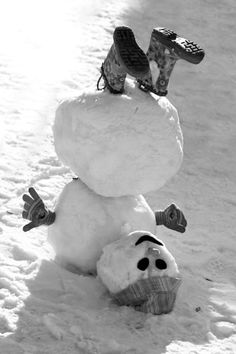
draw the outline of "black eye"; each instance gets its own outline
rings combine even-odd
[[[161,259],[157,259],[155,263],[156,267],[161,270],[168,268],[167,267],[167,265],[165,261]]]
[[[142,258],[137,264],[137,268],[143,271],[144,271],[148,268],[149,264],[149,259],[147,258]]]

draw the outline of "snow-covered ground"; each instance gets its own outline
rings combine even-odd
[[[0,354],[81,353],[123,354],[140,353],[156,354],[163,353],[236,353],[236,266],[235,257],[236,247],[235,196],[236,167],[235,162],[236,140],[236,99],[235,94],[236,72],[234,67],[236,51],[235,40],[235,26],[236,4],[233,0],[164,1],[146,0],[121,1],[109,0],[49,0],[34,1],[28,0],[0,2],[0,133],[1,137],[0,182]],[[34,186],[50,207],[66,183],[71,180],[72,173],[59,162],[54,150],[51,126],[53,122],[55,110],[61,98],[73,96],[88,87],[95,87],[100,65],[110,46],[115,25],[125,24],[133,28],[138,42],[146,50],[152,28],[158,25],[169,27],[201,44],[206,49],[206,57],[200,65],[196,66],[183,62],[177,63],[169,88],[169,99],[178,108],[184,137],[184,162],[178,174],[160,190],[146,196],[151,207],[161,209],[174,201],[184,210],[188,223],[187,231],[183,235],[161,228],[165,244],[175,257],[183,277],[175,308],[171,314],[160,316],[147,315],[126,307],[117,307],[110,299],[105,289],[98,279],[78,275],[62,269],[52,261],[52,251],[47,242],[47,229],[42,227],[25,234],[21,229],[25,223],[21,218],[22,203],[21,196],[30,186]]]

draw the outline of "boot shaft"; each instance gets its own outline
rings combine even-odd
[[[155,28],[152,33],[148,50],[146,55],[147,55],[149,62],[154,62],[157,67],[159,72],[159,76],[154,84],[154,88],[158,95],[163,96],[167,95],[168,91],[167,90],[168,85],[170,76],[173,70],[176,63],[179,58],[172,49],[169,48],[160,42],[160,38],[156,34]]]
[[[127,75],[125,71],[118,58],[117,52],[114,44],[113,44],[110,49],[107,56],[102,65],[101,71],[103,75],[103,78],[105,82],[105,84],[112,94],[113,93],[122,93],[124,90],[124,86],[126,75]]]
[[[154,61],[159,71],[159,75],[155,83],[155,89],[158,95],[164,96],[168,93],[167,89],[169,81],[170,76],[179,57],[173,51],[162,44],[158,40],[155,36],[154,32],[151,37],[150,44],[147,52],[147,56],[150,62]]]

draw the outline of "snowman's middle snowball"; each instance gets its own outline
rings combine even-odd
[[[153,94],[141,92],[132,80],[126,80],[126,93],[122,95],[113,95],[107,91],[96,91],[84,93],[75,99],[63,102],[57,110],[54,126],[54,134],[55,148],[59,158],[74,171],[89,188],[102,195],[115,197],[127,195],[143,194],[160,188],[177,172],[182,162],[183,149],[183,139],[177,111],[166,97],[161,98]]]
[[[144,229],[149,230],[154,233],[156,229],[155,216],[142,195],[121,197],[116,198],[110,197],[104,197],[95,193],[91,190],[80,180],[74,180],[66,185],[59,198],[56,208],[56,220],[49,228],[49,241],[52,245],[59,260],[65,265],[69,264],[77,267],[86,272],[96,272],[96,264],[102,253],[104,246],[124,236],[137,229]]]

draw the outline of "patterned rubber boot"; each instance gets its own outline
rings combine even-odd
[[[205,54],[203,49],[202,49],[194,42],[179,36],[173,31],[162,27],[158,27],[153,29],[147,54],[150,65],[153,60],[155,62],[159,70],[159,75],[155,83],[153,83],[148,76],[145,80],[138,80],[141,89],[148,91],[152,91],[156,93],[161,96],[166,96],[168,92],[167,90],[169,79],[177,60],[182,59],[187,61],[193,64],[199,64],[203,59]]]
[[[113,37],[114,42],[110,49],[108,54],[105,60],[102,65],[101,70],[101,75],[98,81],[97,86],[98,90],[106,88],[112,93],[116,94],[120,94],[124,92],[124,86],[126,75],[128,74],[135,77],[137,79],[141,79],[149,75],[151,76],[148,58],[136,42],[134,35],[131,29],[125,26],[121,26],[116,28],[114,32]],[[104,87],[100,89],[99,85],[102,77],[104,81]]]

